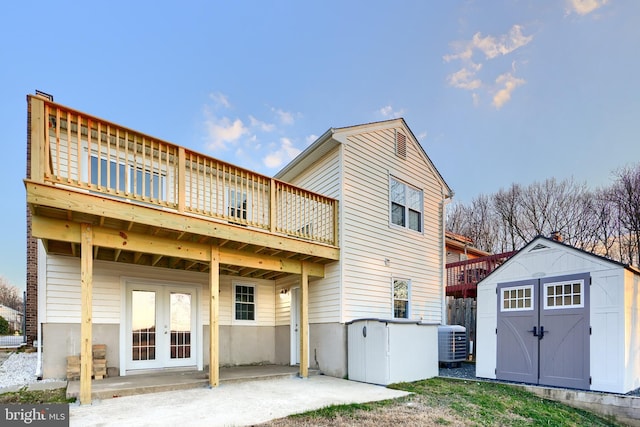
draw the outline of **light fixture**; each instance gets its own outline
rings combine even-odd
[[[281,296],[282,295],[284,295],[288,294],[288,289],[284,288],[280,291]]]
[[[387,267],[389,267],[390,263],[390,259],[388,258],[384,258],[384,265]]]

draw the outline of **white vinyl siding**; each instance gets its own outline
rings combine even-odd
[[[441,322],[443,252],[442,203],[444,188],[441,180],[408,131],[397,120],[392,126],[383,122],[376,130],[375,125],[336,130],[333,138],[343,143],[290,181],[294,184],[338,199],[340,206],[340,261],[326,266],[325,278],[315,281],[310,288],[310,322],[348,321],[359,318],[371,317],[390,318],[393,313],[389,284],[392,277],[412,277],[410,317],[431,322]],[[390,226],[389,179],[390,175],[422,191],[422,234],[406,228]],[[396,156],[396,130],[406,135],[406,159]],[[389,266],[385,265],[384,259],[389,259]]]
[[[342,260],[344,266],[345,306],[344,321],[367,317],[389,318],[393,313],[389,293],[389,284],[392,277],[412,277],[410,317],[431,322],[441,322],[442,225],[440,220],[442,201],[442,189],[440,181],[412,139],[407,138],[407,160],[398,158],[395,154],[395,129],[381,129],[377,131],[350,136],[344,147],[344,171],[345,187],[343,213],[344,244],[341,248]],[[423,234],[411,230],[389,226],[389,175],[411,184],[423,192]],[[387,267],[385,259],[389,260]]]
[[[124,280],[136,279],[177,284],[199,285],[201,289],[200,311],[203,324],[209,325],[209,273],[200,273],[99,261],[94,261],[93,290],[93,324],[119,324],[121,320],[122,294],[121,286]],[[79,323],[81,316],[80,259],[58,256],[48,256],[46,264],[46,293],[47,315],[41,321],[45,323]],[[275,326],[274,281],[253,279],[241,280],[256,287],[256,322],[251,323],[255,326]],[[231,325],[233,312],[232,289],[232,282],[238,278],[227,276],[220,276],[220,308],[219,317],[220,325]]]

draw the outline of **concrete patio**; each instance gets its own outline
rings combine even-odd
[[[203,387],[177,391],[169,391],[136,395],[102,400],[95,400],[89,405],[70,404],[70,426],[185,426],[236,426],[253,425],[293,414],[322,408],[330,405],[360,403],[392,399],[404,396],[409,393],[379,386],[340,379],[322,375],[315,375],[305,379],[294,376],[282,378],[242,381],[223,381],[219,387],[210,389]]]

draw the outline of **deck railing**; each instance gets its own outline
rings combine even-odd
[[[40,108],[42,129],[36,130],[35,135],[42,137],[40,152],[32,152],[32,179],[70,186],[104,195],[194,214],[318,242],[337,245],[336,220],[338,201],[256,173],[74,110],[34,96],[32,110]],[[34,171],[41,174],[44,179],[34,176]]]
[[[500,265],[517,252],[513,251],[462,261],[455,262],[446,264],[446,274],[447,278],[446,287],[446,295],[462,298],[475,297],[476,295],[477,284]]]

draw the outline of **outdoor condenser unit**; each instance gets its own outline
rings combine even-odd
[[[467,359],[467,347],[466,328],[458,325],[442,325],[438,327],[438,336],[439,362],[449,367],[453,365],[459,366],[459,364]]]

